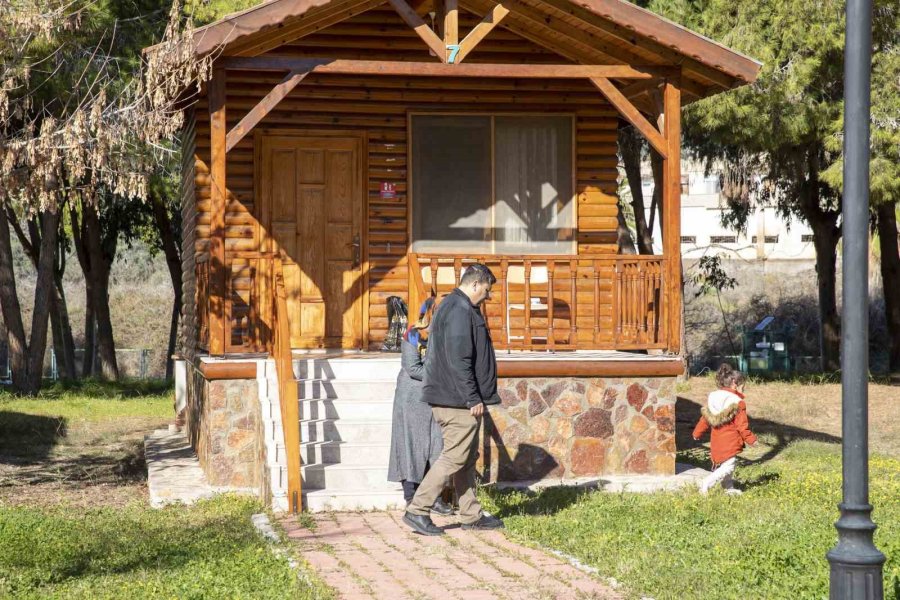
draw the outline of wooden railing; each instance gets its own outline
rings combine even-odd
[[[293,361],[290,340],[290,324],[281,258],[276,258],[273,262],[274,297],[273,318],[272,322],[273,336],[270,353],[275,363],[277,375],[280,407],[287,461],[287,496],[290,510],[295,513],[301,511],[301,469],[298,388],[293,369]]]
[[[227,252],[224,272],[224,283],[225,295],[222,307],[225,330],[222,346],[227,353],[264,352],[269,346],[270,328],[266,325],[269,321],[274,297],[272,269],[274,254],[263,252]],[[195,269],[196,284],[195,301],[199,347],[205,350],[209,349],[212,304],[210,300],[212,270],[208,252],[197,255]]]
[[[467,264],[480,262],[491,268],[498,280],[494,287],[491,300],[485,303],[483,309],[496,348],[503,349],[544,350],[609,349],[666,349],[664,284],[665,260],[658,256],[614,256],[604,257],[553,255],[517,256],[465,256],[446,254],[410,254],[411,306],[417,306],[433,289],[439,298],[452,290]]]

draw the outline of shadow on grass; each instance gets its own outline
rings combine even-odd
[[[29,464],[45,460],[53,449],[67,434],[67,421],[64,417],[44,416],[12,411],[0,411],[0,463]]]
[[[575,504],[585,495],[591,493],[592,488],[577,486],[554,486],[535,491],[508,489],[486,489],[487,493],[491,496],[498,508],[495,515],[501,518],[520,515],[541,516],[552,516],[566,509]]]
[[[780,454],[788,445],[801,440],[810,440],[836,444],[841,443],[841,438],[830,434],[788,425],[771,420],[750,417],[751,430],[758,436],[763,435],[776,440],[767,451],[760,457],[750,460],[741,460],[741,464],[752,465],[768,462]],[[688,398],[679,396],[676,402],[676,442],[680,460],[686,460],[708,468],[708,461],[696,461],[691,455],[690,450],[698,448],[702,445],[692,439],[692,432],[700,417],[701,405]]]

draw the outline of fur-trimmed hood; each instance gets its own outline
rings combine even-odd
[[[704,416],[711,427],[718,427],[732,421],[738,413],[740,405],[743,399],[741,395],[731,390],[720,389],[713,392],[709,395],[706,406],[701,409],[701,414]]]

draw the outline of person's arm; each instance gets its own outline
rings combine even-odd
[[[749,421],[744,401],[740,402],[738,412],[735,417],[735,423],[737,430],[746,444],[752,446],[757,443],[757,437],[752,432],[749,427]]]
[[[445,356],[452,373],[453,382],[459,395],[464,399],[468,408],[472,408],[481,404],[482,400],[477,384],[473,361],[474,345],[472,326],[469,315],[462,309],[454,308],[444,323],[445,331]]]
[[[401,366],[413,380],[421,381],[424,379],[424,364],[417,348],[410,343],[402,343]]]
[[[705,417],[701,415],[700,419],[695,427],[693,431],[692,436],[694,440],[699,441],[700,437],[706,433],[710,428],[709,424]]]

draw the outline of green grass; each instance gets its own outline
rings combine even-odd
[[[4,391],[0,395],[0,411],[25,413],[35,415],[87,421],[128,417],[169,417],[173,415],[173,391],[169,384],[159,381],[128,381],[115,383],[87,380],[70,384],[58,383],[45,387],[36,398],[18,397]]]
[[[72,386],[55,385],[44,390],[38,398],[19,398],[7,393],[0,394],[0,598],[189,598],[315,599],[334,597],[302,564],[299,570],[288,565],[288,545],[279,554],[256,532],[249,517],[263,509],[257,501],[245,497],[221,496],[190,507],[172,506],[161,510],[151,509],[146,498],[141,440],[145,433],[173,418],[172,391],[166,384],[139,382],[112,383],[87,382]]]
[[[261,510],[256,502],[246,498],[219,497],[188,508],[177,506],[155,511],[140,505],[77,511],[62,507],[50,509],[0,508],[0,596],[26,598],[317,598],[331,596],[321,585],[302,582],[284,557],[278,557],[250,524],[250,515]]]
[[[829,570],[824,554],[834,546],[841,485],[841,468],[839,446],[803,440],[785,449],[776,459],[760,465],[739,467],[736,479],[746,487],[744,496],[732,497],[716,492],[705,498],[695,491],[651,494],[610,494],[558,488],[531,495],[520,492],[491,492],[485,495],[488,508],[504,517],[510,534],[516,539],[560,550],[596,567],[603,575],[622,581],[632,596],[650,595],[658,600],[693,598],[716,599],[788,599],[827,598]],[[871,462],[871,500],[875,506],[876,544],[889,557],[885,569],[885,598],[900,599],[900,468],[899,460],[875,457]]]

